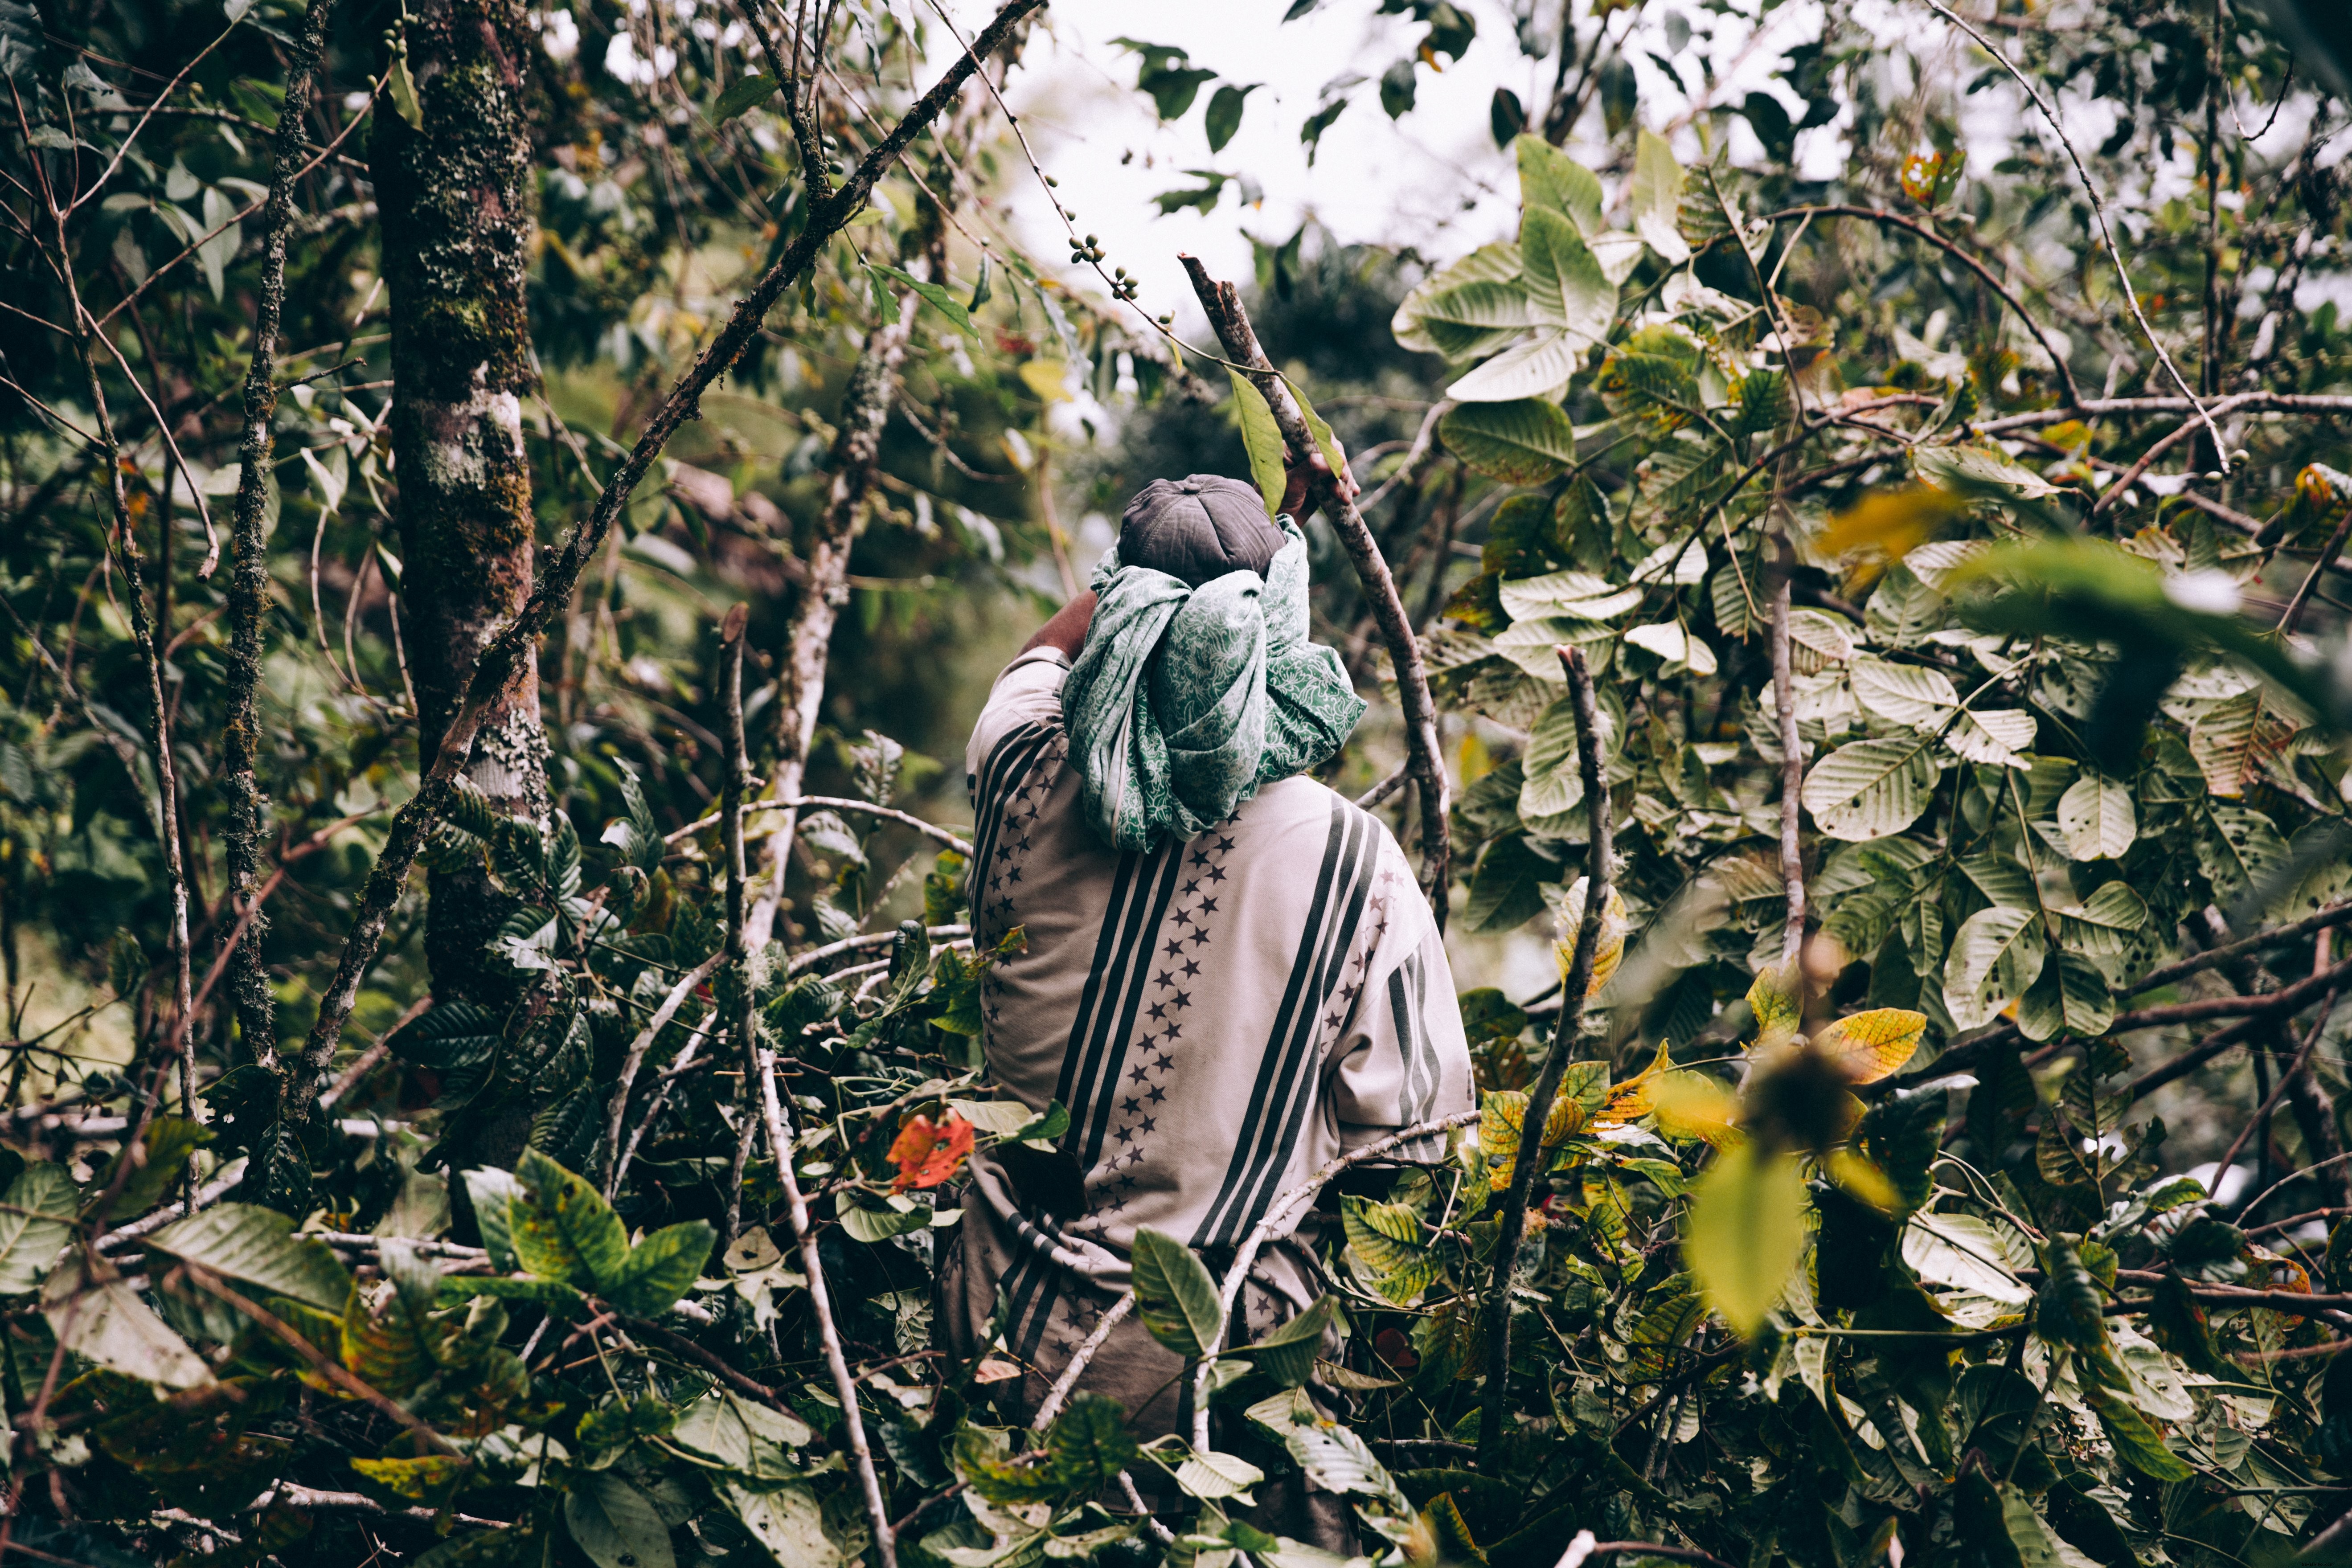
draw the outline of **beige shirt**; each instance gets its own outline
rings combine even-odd
[[[1019,926],[1027,948],[990,972],[983,987],[985,1058],[997,1083],[1035,1110],[1058,1100],[1072,1116],[1063,1145],[1084,1177],[1085,1212],[1062,1221],[1024,1201],[996,1161],[973,1162],[974,1194],[1020,1260],[1007,1284],[1018,1319],[1043,1310],[1073,1283],[1123,1290],[1134,1230],[1146,1225],[1211,1253],[1237,1244],[1291,1191],[1335,1154],[1473,1105],[1471,1068],[1442,938],[1400,848],[1382,823],[1309,777],[1271,784],[1202,837],[1137,856],[1113,852],[1084,823],[1059,701],[1068,663],[1054,649],[1025,653],[998,679],[966,756],[977,826],[970,893],[977,946],[985,950]],[[1398,1159],[1442,1158],[1434,1138]]]

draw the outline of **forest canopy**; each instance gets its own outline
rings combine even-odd
[[[2352,1558],[2352,835],[2351,26],[2326,0],[1231,0],[1234,53],[1195,56],[1146,7],[1087,57],[1048,0],[0,0],[0,1562],[1016,1568],[1048,1559],[1331,1568],[1349,1559],[1263,1527],[1259,1498],[1297,1484],[1341,1500],[1365,1563],[2246,1567]],[[1392,828],[1462,969],[1478,1106],[1335,1160],[1235,1247],[1141,1233],[1125,1306],[1184,1365],[1187,1429],[1145,1441],[1075,1366],[1028,1419],[1017,1345],[942,1348],[932,1290],[971,1156],[1057,1157],[1072,1108],[1014,1099],[987,1073],[982,984],[1023,940],[974,943],[974,810],[957,759],[995,669],[1088,575],[1129,492],[1194,470],[1248,479],[1273,510],[1305,467],[1313,622],[1371,712],[1318,776]],[[1510,207],[1342,233],[1280,193],[1412,138]],[[1081,67],[1178,159],[1144,186],[1082,190],[1046,133]],[[1330,1293],[1252,1340],[1234,1304],[1258,1244],[1294,1223],[1321,1249]],[[1112,253],[1108,203],[1250,237],[1247,277]],[[1246,45],[1336,62],[1307,100],[1236,75]]]

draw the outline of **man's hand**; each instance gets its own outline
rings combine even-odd
[[[1309,452],[1303,461],[1294,454],[1286,454],[1285,491],[1279,510],[1303,522],[1311,512],[1306,506],[1310,489],[1318,480],[1328,479],[1331,473],[1328,462],[1319,449]],[[1338,485],[1343,496],[1351,499],[1360,492],[1345,460]]]

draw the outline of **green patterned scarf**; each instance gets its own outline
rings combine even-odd
[[[1238,570],[1193,588],[1166,572],[1120,564],[1116,545],[1097,566],[1090,582],[1099,597],[1089,630],[1064,690],[1064,709],[1088,819],[1103,841],[1121,852],[1148,852],[1170,837],[1187,841],[1228,816],[1262,785],[1308,770],[1335,753],[1365,711],[1334,648],[1307,642],[1307,564],[1305,540],[1286,516],[1278,521],[1288,542],[1276,552],[1263,580],[1254,571]]]

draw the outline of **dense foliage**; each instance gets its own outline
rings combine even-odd
[[[1412,48],[1377,79],[1337,78],[1298,126],[1306,152],[1415,108],[1421,73],[1516,49],[1549,96],[1496,92],[1487,130],[1518,180],[1516,237],[1459,254],[1347,247],[1311,229],[1260,248],[1252,310],[1269,357],[1344,443],[1417,641],[1393,647],[1328,518],[1311,522],[1318,626],[1381,708],[1330,773],[1427,849],[1394,714],[1401,655],[1437,693],[1454,798],[1445,906],[1465,963],[1528,931],[1557,945],[1563,985],[1464,994],[1483,1102],[1438,1166],[1360,1163],[1276,1209],[1317,1212],[1334,1294],[1255,1345],[1227,1342],[1235,1258],[1139,1240],[1135,1310],[1196,1368],[1202,1419],[1148,1444],[1082,1385],[1034,1433],[1009,1420],[1003,1347],[958,1362],[932,1346],[930,1270],[973,1152],[1055,1149],[1069,1119],[992,1090],[966,909],[961,732],[1002,653],[1087,571],[1064,519],[1177,468],[1280,479],[1267,406],[1072,220],[1067,268],[1025,252],[1002,199],[1037,170],[996,101],[1050,11],[1003,6],[974,82],[930,95],[975,27],[871,5],[186,4],[0,5],[7,299],[0,303],[0,905],[9,1103],[0,1181],[0,1395],[10,1422],[0,1543],[36,1561],[673,1564],[1327,1562],[1252,1521],[1261,1489],[1299,1474],[1353,1504],[1364,1558],[1534,1568],[1600,1555],[1751,1563],[2242,1564],[2343,1555],[2352,1536],[2352,1183],[2343,1119],[2352,659],[2341,175],[2343,24],[2323,6],[1842,7],[1734,100],[1744,8],[1383,1]],[[513,556],[422,531],[386,321],[407,284],[378,187],[489,81],[537,203],[510,429],[542,595],[463,646],[420,646],[419,595]],[[1159,205],[1213,213],[1253,182],[1216,162],[1261,99],[1178,48],[1128,37],[1119,61],[1161,121],[1201,123],[1206,165]],[[544,761],[436,762],[496,686],[501,645],[535,662]],[[416,671],[480,659],[479,691],[440,707]],[[1303,0],[1291,36],[1360,24],[1370,6]],[[1139,1519],[1130,1481],[1165,1470],[1182,1516]],[[1963,113],[2004,105],[2014,140],[1971,150]],[[448,44],[481,30],[503,76]]]

